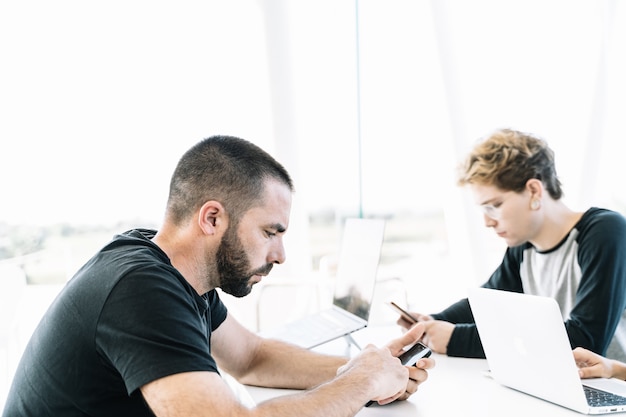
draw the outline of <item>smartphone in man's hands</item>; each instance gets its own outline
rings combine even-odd
[[[425,358],[431,356],[432,352],[427,346],[422,343],[418,341],[398,357],[403,365],[408,366],[415,366],[420,358]],[[374,400],[370,400],[369,402],[365,404],[365,407],[369,407],[371,405],[376,402]]]
[[[417,342],[399,356],[399,358],[402,364],[408,366],[415,366],[418,360],[422,358],[426,358],[430,356],[433,352],[427,346],[420,342]]]

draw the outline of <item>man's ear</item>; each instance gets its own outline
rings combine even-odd
[[[542,181],[536,178],[532,178],[528,180],[526,184],[526,188],[529,192],[532,198],[540,199],[542,198],[543,190],[544,190]]]
[[[227,224],[227,216],[222,204],[213,200],[211,200],[204,203],[198,211],[198,225],[205,235],[216,235],[226,230]]]

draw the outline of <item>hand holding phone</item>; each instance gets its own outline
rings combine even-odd
[[[394,302],[392,301],[387,304],[398,313],[399,313],[404,320],[411,324],[416,324],[419,320],[411,314]]]
[[[398,357],[403,365],[408,366],[415,366],[419,359],[424,358],[431,356],[432,352],[427,346],[422,343],[418,341]],[[365,407],[369,407],[371,405],[376,401],[371,400],[365,404]]]

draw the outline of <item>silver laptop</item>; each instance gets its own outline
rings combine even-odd
[[[468,297],[485,353],[492,377],[501,384],[525,393],[584,414],[604,414],[626,411],[626,382],[613,379],[580,379],[560,310],[556,301],[550,298],[483,288],[472,288]],[[601,390],[599,396],[606,397],[601,404],[592,405],[588,400],[587,392]]]
[[[309,315],[267,332],[261,332],[262,336],[283,340],[307,348],[311,348],[343,336],[348,336],[352,333],[367,326],[370,313],[384,233],[385,221],[381,219],[348,218],[345,223],[340,247],[332,306],[328,309]]]

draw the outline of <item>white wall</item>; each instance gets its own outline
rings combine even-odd
[[[507,126],[540,134],[554,147],[568,203],[577,208],[599,205],[621,210],[626,203],[621,171],[621,123],[626,108],[626,7],[623,2],[607,0],[315,0],[253,0],[160,2],[115,0],[103,3],[66,0],[52,2],[35,0],[0,3],[0,194],[0,222],[42,224],[61,222],[93,224],[137,219],[138,225],[159,223],[164,206],[170,173],[182,152],[202,137],[221,133],[241,136],[256,142],[281,159],[296,178],[297,191],[288,243],[289,262],[278,273],[291,277],[310,273],[308,211],[327,209],[343,214],[383,215],[407,209],[417,216],[439,210],[446,214],[445,248],[417,246],[422,258],[406,264],[402,273],[411,279],[413,303],[428,303],[427,294],[461,295],[464,287],[484,280],[497,263],[504,247],[483,225],[462,191],[454,185],[454,167],[474,140],[499,127]]]

